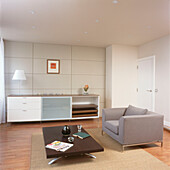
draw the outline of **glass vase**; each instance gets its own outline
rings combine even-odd
[[[83,88],[83,93],[84,95],[88,95],[88,90],[84,90]]]

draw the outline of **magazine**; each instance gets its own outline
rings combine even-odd
[[[59,141],[55,141],[51,143],[47,145],[46,144],[46,148],[53,149],[57,151],[59,151],[64,152],[73,146],[73,144],[62,142]]]

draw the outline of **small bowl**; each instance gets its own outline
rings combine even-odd
[[[68,141],[70,142],[74,142],[74,137],[68,137]]]

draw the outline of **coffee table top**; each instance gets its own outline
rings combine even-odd
[[[71,148],[64,152],[57,151],[50,149],[46,148],[46,154],[47,158],[52,158],[64,156],[68,156],[87,153],[99,152],[104,151],[104,148],[101,146],[100,146],[91,136],[84,139],[80,139],[75,137],[74,140],[73,144],[75,144]],[[62,132],[63,126],[57,126],[53,127],[44,127],[42,128],[43,132],[43,134],[45,146],[50,143],[51,143],[56,140],[69,143],[68,141],[68,137],[64,137],[62,134]],[[74,126],[69,126],[71,130],[71,132],[70,137],[73,134],[78,132],[77,127],[76,125],[72,125]],[[82,132],[88,133],[83,129],[82,127]]]

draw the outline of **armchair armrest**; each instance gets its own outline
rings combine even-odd
[[[119,123],[119,133],[122,143],[123,144],[127,145],[130,144],[143,143],[155,141],[162,141],[163,137],[163,115],[157,114],[147,114],[149,115],[128,116],[124,116],[120,118]]]
[[[122,117],[124,115],[126,108],[106,108],[108,109],[103,109],[102,112],[102,121],[113,120],[119,120],[121,116]]]

